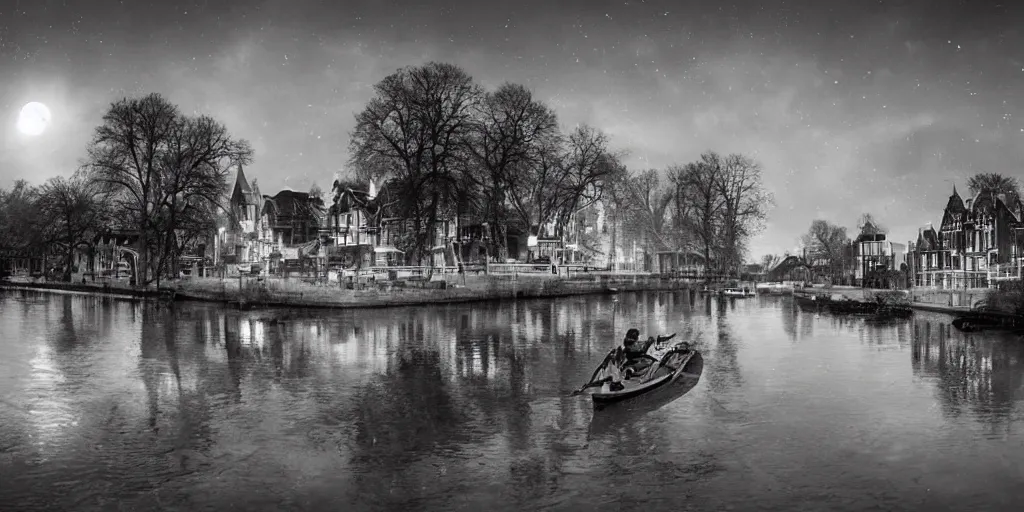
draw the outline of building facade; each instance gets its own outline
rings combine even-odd
[[[854,283],[859,286],[866,286],[874,277],[887,272],[904,270],[906,267],[908,250],[905,244],[897,243],[887,240],[886,234],[869,222],[862,227],[860,234],[854,242]]]
[[[1008,206],[1005,196],[984,192],[964,200],[954,188],[943,212],[942,222],[938,231],[931,228],[921,230],[912,254],[914,261],[914,285],[921,286],[954,289],[980,288],[992,286],[1001,281],[1020,279],[1022,224],[1019,215]]]

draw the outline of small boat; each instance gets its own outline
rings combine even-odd
[[[674,381],[682,375],[689,360],[698,352],[691,349],[688,343],[684,342],[669,345],[665,343],[676,335],[660,336],[642,357],[641,361],[650,364],[633,374],[629,368],[638,362],[626,363],[620,370],[624,377],[621,383],[623,387],[617,390],[612,390],[609,382],[600,383],[598,377],[609,364],[614,364],[611,359],[618,349],[611,350],[591,377],[590,381],[575,393],[581,393],[587,388],[601,385],[600,390],[591,394],[595,408],[634,398],[662,387]]]
[[[749,289],[745,288],[724,288],[721,292],[722,295],[728,297],[742,298],[752,296],[754,294],[749,292]]]

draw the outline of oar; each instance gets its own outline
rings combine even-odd
[[[609,352],[598,367],[595,370],[588,382],[578,389],[572,392],[571,396],[576,396],[595,384],[594,380],[603,368],[605,368],[607,364],[610,360],[616,349],[612,348]]]

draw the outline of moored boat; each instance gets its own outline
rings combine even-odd
[[[727,297],[740,298],[748,297],[754,295],[746,288],[724,288],[721,292],[722,295]]]
[[[794,294],[794,300],[801,309],[817,311],[826,311],[833,314],[874,315],[899,318],[908,317],[913,314],[913,310],[909,305],[883,300],[861,300],[853,299],[837,293],[829,295],[820,294],[816,295],[800,294]]]

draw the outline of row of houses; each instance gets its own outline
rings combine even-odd
[[[1003,281],[1020,279],[1022,260],[1024,256],[1024,209],[1015,201],[1009,201],[1005,195],[983,192],[967,199],[961,197],[954,186],[943,212],[942,220],[938,231],[932,225],[919,230],[916,242],[912,242],[908,251],[914,286],[958,289],[992,287]]]
[[[945,206],[938,230],[931,224],[919,230],[917,238],[904,244],[888,240],[885,234],[870,224],[865,225],[858,237],[845,247],[839,264],[842,283],[863,286],[879,286],[878,279],[884,277],[891,281],[898,275],[902,285],[946,289],[963,289],[993,287],[1004,281],[1020,280],[1024,263],[1024,205],[1001,194],[980,192],[964,200],[954,186]],[[816,273],[829,270],[802,255],[786,257],[768,272],[768,279],[813,280]]]
[[[871,287],[883,287],[904,286],[908,284],[906,276],[909,268],[908,245],[888,240],[886,233],[869,221],[863,225],[857,237],[843,245],[835,260],[816,259],[808,254],[805,248],[800,250],[796,255],[787,256],[765,272],[765,278],[770,281],[828,281],[835,284]]]
[[[360,269],[421,264],[437,267],[455,267],[460,264],[482,264],[495,258],[487,253],[488,224],[466,217],[443,219],[434,225],[430,238],[429,254],[422,261],[410,262],[401,248],[401,239],[414,231],[409,220],[386,216],[386,205],[401,198],[391,197],[385,183],[379,191],[372,182],[367,190],[343,190],[326,206],[322,199],[303,192],[284,190],[273,196],[262,195],[257,185],[248,180],[242,168],[238,168],[228,202],[228,211],[211,243],[215,262],[249,272],[256,270],[273,273],[298,270],[322,272],[325,276],[328,270]],[[509,226],[506,242],[508,261],[575,261],[585,258],[586,251],[565,242],[565,237],[551,238],[535,237]],[[597,227],[574,224],[570,229],[591,230]]]

